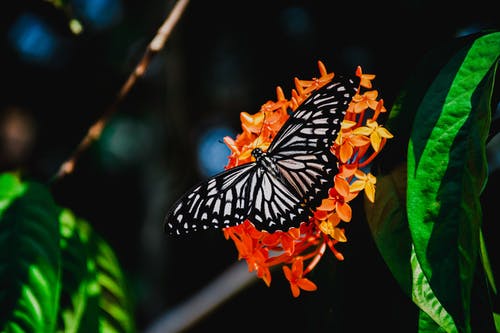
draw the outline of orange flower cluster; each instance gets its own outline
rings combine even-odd
[[[317,289],[316,285],[305,277],[317,264],[328,247],[338,260],[344,260],[343,256],[334,246],[339,242],[346,242],[347,238],[342,223],[350,222],[353,213],[349,204],[362,190],[372,203],[375,198],[375,190],[376,178],[370,173],[363,170],[381,150],[392,134],[376,122],[380,113],[386,112],[382,99],[378,99],[378,92],[372,89],[371,81],[376,75],[365,74],[359,66],[355,73],[360,79],[360,85],[357,93],[352,99],[342,123],[340,132],[330,150],[337,157],[339,172],[334,177],[334,185],[329,191],[329,195],[315,210],[312,218],[296,228],[291,228],[287,231],[270,232],[257,230],[249,220],[239,225],[223,229],[226,239],[232,239],[239,253],[239,258],[247,261],[249,271],[256,271],[257,276],[270,286],[271,280],[270,268],[281,265],[286,278],[290,283],[293,296],[298,298],[301,290],[312,291]],[[243,132],[234,139],[225,136],[224,141],[232,151],[226,169],[252,161],[251,151],[256,148],[266,151],[276,134],[289,117],[287,109],[294,110],[315,91],[330,82],[334,78],[334,73],[328,73],[323,63],[318,61],[320,77],[312,80],[300,80],[295,77],[295,87],[292,91],[290,100],[286,99],[282,89],[277,87],[277,101],[269,101],[262,105],[260,111],[252,115],[242,111],[240,116]]]

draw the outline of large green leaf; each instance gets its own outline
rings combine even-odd
[[[60,314],[59,329],[64,332],[135,332],[132,308],[126,282],[118,261],[113,251],[109,246],[100,236],[96,234],[85,220],[78,218],[68,209],[63,209],[60,215],[62,242],[61,241],[63,264],[63,290],[61,299],[62,307]]]
[[[59,276],[60,270],[60,259],[59,236],[57,217],[57,208],[48,190],[43,186],[34,182],[22,183],[16,176],[9,174],[1,174],[0,179],[0,268],[0,332],[51,332],[55,330],[60,290]]]
[[[367,218],[376,244],[394,276],[403,289],[421,309],[419,324],[419,332],[433,331],[434,326],[451,331],[468,331],[470,327],[470,291],[479,249],[479,231],[481,219],[479,201],[479,195],[486,181],[486,167],[484,145],[489,125],[491,88],[498,59],[499,33],[484,32],[479,34],[457,39],[431,52],[415,72],[391,109],[390,117],[386,125],[395,136],[394,142],[386,146],[378,164],[377,193],[375,204],[366,203]],[[482,332],[492,330],[491,313],[481,324],[476,320],[472,326]],[[407,146],[411,138],[411,144],[408,156],[409,178],[406,173]],[[491,273],[486,260],[482,260],[487,275]],[[412,224],[408,223],[407,216],[411,216]]]
[[[378,177],[377,184],[377,200],[374,204],[365,199],[365,210],[367,214],[367,219],[377,246],[393,275],[409,298],[421,308],[419,315],[419,332],[440,332],[453,331],[453,321],[449,315],[436,298],[424,274],[416,257],[406,216],[406,164],[394,168],[389,174]],[[448,331],[440,327],[448,327]]]
[[[448,63],[451,58],[462,52],[464,48],[469,48],[471,43],[478,38],[486,34],[486,32],[476,34],[454,39],[449,42],[429,51],[414,70],[409,72],[409,76],[406,84],[400,92],[391,108],[388,121],[386,123],[386,127],[395,135],[395,139],[385,146],[381,156],[375,161],[385,168],[391,168],[407,161],[407,155],[408,143],[412,134],[412,129],[417,112],[427,92],[444,66]]]
[[[419,312],[418,331],[420,333],[445,333],[446,331],[440,326],[424,311],[420,310]]]
[[[485,144],[489,129],[491,112],[490,108],[493,80],[500,53],[500,33],[493,33],[479,38],[452,58],[435,79],[418,108],[408,150],[408,179],[407,204],[409,225],[418,261],[435,295],[453,318],[458,331],[470,332],[470,315],[471,289],[479,251],[479,235],[482,218],[479,198],[487,177],[487,168]]]
[[[381,254],[393,275],[408,297],[411,297],[412,291],[412,269],[410,259],[413,250],[412,247],[411,237],[407,222],[406,201],[406,164],[404,163],[392,169],[388,174],[377,176],[377,190],[375,203],[371,203],[368,199],[364,199],[365,207],[366,217],[376,244]]]

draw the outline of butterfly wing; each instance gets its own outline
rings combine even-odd
[[[307,217],[306,210],[301,204],[302,200],[284,184],[279,180],[266,172],[264,168],[254,163],[249,163],[225,171],[194,187],[176,202],[165,220],[165,227],[168,233],[177,235],[212,228],[222,228],[236,225],[248,218],[259,229],[274,230],[280,228],[293,221],[302,221]]]
[[[349,103],[356,90],[354,79],[338,78],[313,94],[296,110],[279,131],[268,149],[268,158],[277,168],[279,173],[275,174],[262,164],[254,162],[242,165],[225,171],[194,187],[176,202],[166,218],[165,227],[170,234],[184,234],[201,229],[222,228],[236,225],[248,218],[259,229],[271,231],[280,229],[285,230],[307,220],[311,212],[310,208],[315,208],[333,184],[333,175],[337,169],[334,156],[329,150],[340,128],[341,121]]]
[[[221,228],[238,224],[245,220],[248,209],[249,201],[248,196],[250,192],[250,180],[256,172],[257,167],[255,163],[248,163],[225,171],[195,186],[176,202],[168,213],[164,224],[166,231],[170,234],[184,234],[201,229],[202,230],[210,228]]]
[[[268,172],[266,168],[258,165],[254,172],[249,177],[250,183],[248,196],[249,204],[246,216],[250,222],[252,222],[257,229],[271,232],[277,230],[287,230],[291,227],[297,226],[302,222],[307,220],[309,211],[305,206],[302,197],[288,187],[281,177],[277,177],[272,173]]]
[[[340,129],[341,123],[350,102],[357,90],[359,79],[348,77],[335,77],[333,81],[314,93],[300,105],[276,135],[268,150],[268,154],[274,158],[280,173],[285,180],[304,201],[309,208],[316,208],[327,195],[328,191],[333,185],[333,176],[337,172],[336,159],[330,149]]]

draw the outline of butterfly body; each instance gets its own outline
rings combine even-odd
[[[260,172],[265,172],[272,176],[276,178],[281,178],[280,173],[278,167],[276,163],[276,160],[269,156],[259,148],[254,148],[256,149],[253,149],[251,154],[255,159],[256,166],[258,166]]]
[[[314,93],[301,104],[280,129],[266,152],[257,147],[251,152],[256,161],[235,167],[218,174],[194,187],[176,202],[165,219],[165,227],[170,234],[184,234],[202,229],[221,228],[237,225],[248,219],[259,229],[268,231],[283,230],[299,226],[301,222],[307,222],[313,211],[328,194],[328,190],[333,186],[333,178],[337,171],[336,160],[330,149],[340,129],[340,124],[352,97],[358,88],[355,79],[339,77]]]

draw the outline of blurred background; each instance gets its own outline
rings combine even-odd
[[[56,201],[90,222],[113,247],[130,283],[139,331],[146,330],[163,314],[195,294],[237,261],[236,248],[217,231],[196,234],[180,239],[170,239],[163,231],[163,218],[174,201],[195,183],[224,169],[229,151],[222,142],[224,136],[236,136],[240,131],[239,112],[255,113],[266,101],[275,99],[275,86],[281,86],[289,97],[294,77],[308,79],[318,76],[317,60],[323,61],[328,70],[338,73],[353,73],[359,64],[365,73],[377,74],[373,84],[389,109],[408,76],[428,51],[454,38],[488,28],[500,28],[500,14],[493,1],[482,0],[460,7],[454,2],[443,2],[438,8],[435,1],[407,0],[387,4],[361,1],[267,1],[191,0],[163,50],[153,58],[147,71],[118,106],[118,111],[109,121],[100,140],[82,155],[73,173],[51,185]],[[47,183],[73,151],[91,125],[114,101],[119,90],[144,53],[145,49],[174,5],[170,0],[132,1],[128,0],[16,0],[2,3],[1,15],[0,166],[3,170],[21,168],[30,177]],[[286,330],[351,332],[370,328],[393,332],[412,331],[417,321],[415,309],[401,291],[380,257],[361,212],[362,201],[352,203],[357,209],[347,232],[348,242],[339,247],[347,260],[339,262],[328,252],[310,278],[318,284],[319,290],[294,299],[281,272],[274,272],[270,289],[260,280],[245,288],[190,328],[188,332],[205,332],[210,329],[234,328],[241,332]]]

